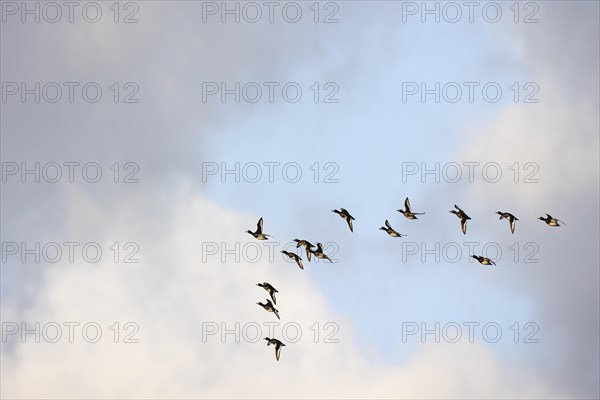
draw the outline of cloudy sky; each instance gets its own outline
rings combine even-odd
[[[599,293],[599,3],[594,1],[476,2],[472,9],[461,3],[370,1],[244,3],[163,1],[77,3],[74,7],[3,1],[1,31],[1,302],[1,396],[11,398],[600,398]],[[304,271],[279,254],[296,238],[323,243],[335,263],[308,262],[303,251]],[[265,281],[276,287],[280,320],[255,304],[269,295],[254,284]],[[261,216],[270,242],[259,242],[246,233]],[[471,216],[466,237],[450,210],[457,204]],[[397,212],[407,195],[420,218],[411,222]],[[330,210],[344,206],[355,218],[353,232]],[[285,342],[279,362],[263,338],[271,335]],[[514,235],[497,211],[510,211],[519,218]],[[378,229],[386,219],[406,238],[391,238]],[[553,229],[536,218],[549,213],[567,224]],[[469,257],[473,254],[490,256],[497,266],[482,266]]]

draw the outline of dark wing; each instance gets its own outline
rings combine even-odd
[[[300,257],[298,257],[300,256],[296,257],[296,261],[298,265],[301,269],[304,269],[303,266],[302,262]]]
[[[408,196],[405,200],[405,212],[410,213],[411,213],[411,209],[410,204]]]
[[[351,231],[352,232],[353,232],[353,228],[352,219],[349,218],[347,221],[349,227]]]
[[[515,226],[515,220],[513,219],[509,221],[510,223],[510,225],[511,233],[514,234]]]
[[[462,219],[461,222],[461,227],[463,234],[464,234],[466,235],[467,226],[466,228],[467,221],[466,219]]]
[[[279,314],[277,309],[273,308],[273,311],[275,315],[276,315],[278,319],[280,319]]]
[[[386,218],[385,223],[386,227],[390,229],[393,229],[389,223],[389,222]]]
[[[258,222],[257,225],[257,232],[258,234],[262,233],[263,227],[263,218],[261,217]]]
[[[311,253],[309,247],[307,247],[306,250],[307,258],[310,263],[311,260]]]
[[[347,215],[350,219],[355,220],[355,219],[346,209],[345,211]]]
[[[278,362],[280,358],[281,349],[281,346],[280,345],[276,345],[275,349],[275,353],[276,359]]]

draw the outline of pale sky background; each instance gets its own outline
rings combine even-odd
[[[300,2],[304,13],[299,24],[286,23],[277,12],[275,23],[222,23],[215,16],[203,24],[201,2],[138,1],[137,24],[114,24],[108,3],[103,3],[103,20],[93,25],[76,17],[75,23],[23,23],[11,16],[1,26],[1,82],[99,82],[105,91],[101,102],[24,103],[11,99],[1,105],[1,162],[99,162],[104,174],[100,183],[22,183],[13,178],[1,185],[1,242],[99,242],[105,251],[100,262],[21,263],[14,255],[1,265],[1,313],[2,323],[97,322],[104,331],[99,343],[87,343],[77,330],[74,344],[64,337],[56,344],[10,336],[0,349],[2,398],[350,398],[600,398],[599,295],[599,3],[594,1],[538,1],[537,23],[514,23],[510,2],[500,2],[504,13],[499,23],[487,23],[476,10],[474,23],[422,22],[417,15],[402,23],[402,1],[339,1],[338,24],[313,23],[309,2]],[[295,238],[337,243],[339,263],[307,263],[303,272],[283,259],[221,263],[219,255],[202,260],[202,243],[257,243],[247,233],[261,216],[274,240],[284,244]],[[202,323],[262,323],[277,320],[254,304],[268,295],[254,283],[268,280],[277,288],[281,323],[297,322],[303,330],[302,339],[283,348],[280,362],[275,361],[272,347],[213,336],[202,342]],[[202,82],[298,82],[305,92],[299,103],[202,102]],[[402,82],[498,82],[505,92],[499,102],[420,103],[416,98],[402,103]],[[303,178],[293,185],[277,174],[274,183],[221,182],[218,176],[202,183],[202,163],[295,162],[302,166]],[[499,183],[487,183],[478,172],[474,183],[421,182],[416,176],[402,182],[402,163],[497,162],[504,173]],[[470,261],[465,246],[460,262],[421,262],[420,253],[402,262],[402,243],[472,243],[498,242],[504,253],[493,269]],[[500,341],[488,344],[477,329],[473,344],[465,336],[457,343],[421,342],[417,335],[402,343],[402,322],[434,323],[495,322],[504,330]],[[109,166],[116,161],[139,164],[138,184],[112,184]],[[108,88],[113,82],[137,82],[139,104],[112,103]],[[338,104],[313,103],[309,89],[313,82],[337,82]],[[113,263],[110,244],[138,242],[138,264]],[[534,81],[539,87],[536,104],[514,103],[508,86]],[[113,343],[111,324],[137,322],[139,343]],[[313,183],[310,165],[336,162],[338,183]],[[337,323],[339,343],[314,343],[309,326]],[[510,325],[536,322],[538,343],[514,343]],[[509,166],[536,162],[538,183],[514,183]],[[417,221],[408,221],[396,212],[408,195],[415,210],[428,212]],[[471,216],[467,236],[461,235],[458,219],[447,212],[457,203]],[[494,212],[511,210],[519,219],[514,236]],[[354,233],[330,209],[345,207],[356,217]],[[386,219],[407,238],[393,239],[377,229]],[[536,218],[548,212],[568,225],[552,229]],[[528,241],[538,246],[537,263],[523,263]],[[516,242],[522,249],[517,263],[508,247]]]

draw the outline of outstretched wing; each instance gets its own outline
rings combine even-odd
[[[352,232],[353,232],[353,228],[352,219],[349,218],[347,221],[349,227],[351,231]]]
[[[306,247],[306,252],[308,261],[310,262],[311,260],[311,255],[310,248],[308,247]]]
[[[467,235],[466,234],[467,226],[466,227],[467,222],[466,219],[462,219],[461,222],[461,227],[463,234]]]
[[[404,205],[405,203],[405,212],[410,213],[411,213],[411,208],[410,204],[409,199],[410,198],[406,197],[405,201]]]
[[[275,352],[276,360],[279,361],[280,357],[281,350],[281,346],[276,346],[275,348]]]
[[[261,217],[258,222],[257,225],[257,232],[258,234],[262,233],[263,227],[263,218]]]
[[[276,299],[275,292],[273,289],[271,292],[270,290],[270,295],[272,299],[274,304],[276,304]]]
[[[510,221],[510,225],[511,233],[514,234],[515,226],[515,220],[513,219],[511,220]]]
[[[276,315],[279,320],[280,318],[278,311],[278,309],[277,311],[274,307],[273,310],[273,311],[275,315]]]
[[[393,229],[389,223],[389,222],[386,218],[385,223],[386,227],[390,229]]]
[[[296,261],[298,265],[301,269],[304,269],[303,266],[301,259],[298,255],[296,258]]]

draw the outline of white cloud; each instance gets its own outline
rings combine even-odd
[[[96,265],[74,265],[45,269],[46,283],[37,295],[35,303],[19,316],[22,321],[58,322],[77,321],[74,343],[68,343],[65,329],[60,343],[33,343],[31,335],[23,345],[11,338],[12,351],[2,353],[2,396],[12,398],[145,397],[437,397],[502,395],[511,396],[537,396],[547,394],[539,383],[528,382],[517,388],[503,382],[504,366],[482,344],[424,345],[403,365],[391,365],[366,359],[354,342],[351,323],[332,313],[310,278],[307,270],[329,267],[321,264],[308,264],[306,272],[279,259],[274,263],[222,263],[215,257],[201,263],[201,243],[207,241],[247,242],[253,239],[242,231],[255,223],[255,216],[240,215],[220,208],[190,190],[180,189],[172,212],[166,211],[156,222],[162,234],[156,235],[145,227],[146,232],[135,232],[141,247],[140,264],[115,264],[108,258]],[[263,342],[234,344],[231,334],[225,344],[212,335],[202,344],[201,322],[225,322],[230,330],[238,320],[242,325],[253,321],[261,324],[275,319],[255,305],[267,293],[253,284],[264,280],[270,281],[279,289],[278,304],[283,323],[293,321],[300,325],[304,334],[298,343],[289,343],[283,350],[280,362],[275,362],[273,349]],[[78,230],[78,222],[90,218],[105,220],[114,234],[133,233],[125,218],[115,218],[110,208],[84,206],[73,207],[71,229]],[[325,323],[329,321],[340,324],[339,343],[313,343],[310,327],[314,322]],[[140,328],[137,344],[113,343],[113,332],[108,328],[115,322],[137,322]],[[103,338],[96,344],[86,343],[79,330],[85,322],[98,322],[103,330]],[[143,203],[123,207],[122,214],[137,213]],[[73,194],[81,205],[87,203],[81,194]],[[16,315],[5,307],[2,312],[12,317]]]

